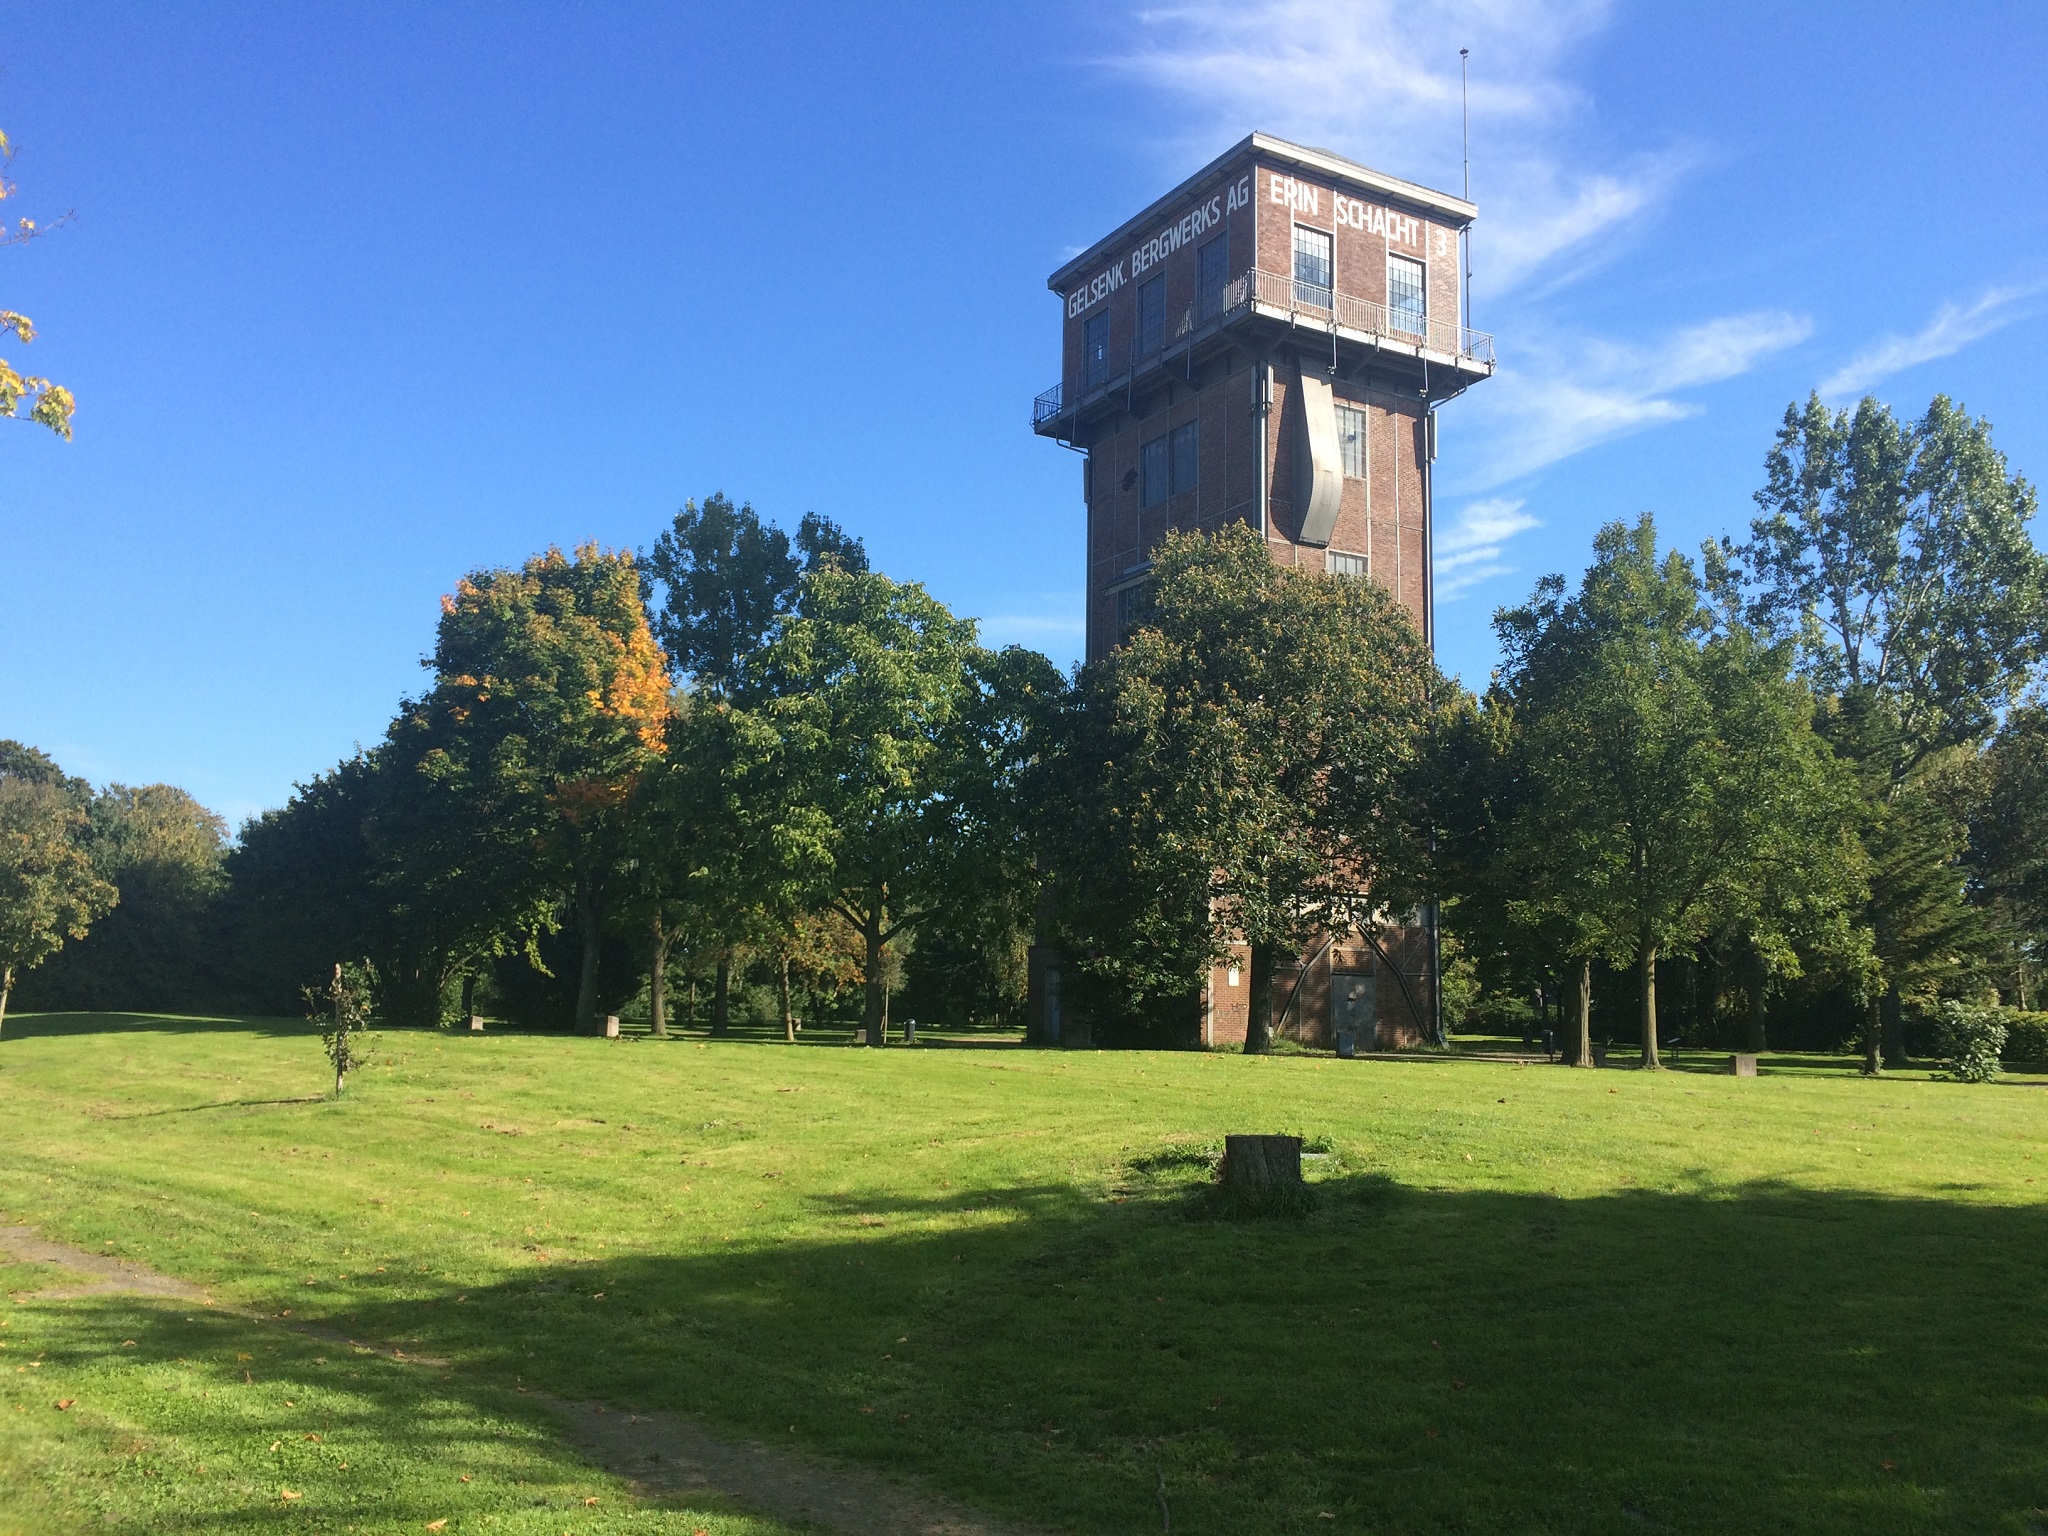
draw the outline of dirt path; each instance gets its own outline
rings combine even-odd
[[[667,1414],[626,1414],[600,1404],[570,1402],[528,1389],[526,1395],[555,1413],[596,1464],[655,1495],[713,1491],[765,1515],[850,1536],[1039,1536],[1027,1528],[994,1520],[870,1472],[825,1464],[757,1443],[739,1443],[710,1434],[684,1418]],[[56,1283],[21,1295],[51,1301],[112,1294],[201,1302],[266,1327],[284,1328],[328,1342],[368,1347],[405,1363],[447,1369],[447,1362],[350,1340],[331,1330],[222,1306],[202,1288],[124,1259],[88,1252],[46,1240],[28,1226],[0,1226],[0,1255],[19,1262],[46,1264],[89,1279]]]

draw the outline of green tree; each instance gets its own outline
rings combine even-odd
[[[1717,630],[1691,563],[1675,552],[1658,557],[1653,519],[1645,515],[1633,528],[1613,523],[1602,529],[1578,595],[1566,598],[1562,578],[1546,578],[1532,603],[1496,618],[1506,657],[1502,681],[1516,707],[1535,790],[1519,829],[1514,867],[1530,894],[1513,906],[1527,920],[1577,923],[1617,964],[1632,961],[1638,974],[1644,1066],[1657,1067],[1656,969],[1659,955],[1696,943],[1732,916],[1753,915],[1764,875],[1812,858],[1815,845],[1842,846],[1850,822],[1842,777],[1811,725],[1811,696],[1788,672],[1790,647],[1768,645],[1740,624]]]
[[[2048,936],[2048,703],[2037,697],[2012,710],[1998,732],[1981,753],[1969,808],[1970,864],[1981,902],[1995,913],[2006,948],[2006,989],[2022,1008],[2031,1006],[2043,940]]]
[[[1789,406],[1770,455],[1749,540],[1708,549],[1710,575],[1727,608],[1796,644],[1799,668],[1833,709],[1821,718],[1839,753],[1856,759],[1869,802],[1865,840],[1876,878],[1864,928],[1881,970],[1871,1008],[1888,1059],[1905,1060],[1902,999],[1909,975],[1925,980],[1927,956],[1954,941],[1980,951],[1992,942],[1988,930],[1966,935],[1968,912],[1940,892],[1956,886],[1954,859],[1938,852],[1961,833],[1931,829],[1942,813],[1915,784],[1938,755],[1983,741],[2048,652],[2048,566],[2026,533],[2038,500],[1993,444],[1990,424],[1937,395],[1919,420],[1904,424],[1867,396],[1853,411],[1829,412],[1815,395],[1803,407]],[[1912,905],[1911,913],[1886,908],[1893,898]]]
[[[68,389],[47,379],[20,373],[4,359],[0,359],[0,417],[23,419],[45,427],[68,440],[72,437],[72,420],[76,401]],[[24,216],[17,219],[11,231],[0,225],[0,246],[24,243],[46,233],[64,220],[42,225]],[[11,334],[25,346],[36,338],[34,323],[25,315],[0,308],[0,334]],[[17,187],[5,173],[15,151],[6,134],[0,132],[0,203],[16,195]]]
[[[974,625],[955,617],[920,586],[827,565],[807,575],[800,607],[761,654],[753,716],[767,725],[777,745],[775,836],[797,860],[807,860],[816,905],[828,907],[859,933],[865,958],[865,1034],[870,1045],[884,1044],[885,947],[936,912],[971,873],[976,852],[964,817],[965,753],[959,729],[973,702]]]
[[[182,789],[163,784],[135,787],[113,784],[92,799],[87,815],[87,842],[97,873],[122,893],[119,903],[80,941],[55,954],[32,979],[34,1006],[86,1009],[190,1009],[201,1005],[216,987],[222,958],[212,953],[215,903],[223,888],[227,835],[225,822]]]
[[[1379,585],[1306,574],[1276,565],[1256,531],[1235,524],[1214,535],[1171,533],[1153,555],[1151,616],[1121,646],[1081,674],[1073,741],[1058,755],[1067,790],[1052,797],[1060,878],[1083,942],[1080,968],[1133,998],[1184,998],[1237,939],[1251,950],[1249,1053],[1271,1049],[1273,979],[1278,961],[1321,933],[1372,933],[1420,894],[1426,838],[1404,797],[1433,697],[1443,688],[1425,647],[1398,604]]]
[[[115,905],[119,892],[96,872],[87,844],[88,821],[80,782],[62,775],[44,754],[10,741],[0,743],[0,1027],[18,975],[56,953],[67,941],[84,938],[93,923]]]
[[[1446,925],[1472,955],[1483,984],[1495,993],[1563,983],[1564,1057],[1573,1066],[1593,1067],[1590,1026],[1593,964],[1608,948],[1590,892],[1573,889],[1576,878],[1595,875],[1592,869],[1561,858],[1541,833],[1537,796],[1543,784],[1512,696],[1498,684],[1478,699],[1458,690],[1433,722],[1430,744],[1416,775],[1416,791],[1436,836],[1431,863],[1436,884],[1446,899]],[[1549,900],[1531,901],[1531,891],[1549,892]]]
[[[1795,644],[1799,668],[1822,698],[1868,693],[1888,728],[1869,734],[1885,748],[1885,782],[1896,787],[1933,753],[1982,740],[2024,688],[2048,641],[2048,566],[2026,532],[2038,505],[2033,487],[2010,470],[1992,441],[1990,424],[1937,395],[1919,421],[1900,424],[1886,407],[1868,396],[1852,412],[1829,412],[1816,395],[1802,408],[1789,405],[1755,497],[1761,511],[1745,544],[1724,540],[1709,552],[1709,579],[1751,625]]]
[[[648,629],[634,558],[591,545],[568,556],[552,548],[515,570],[484,570],[464,579],[445,604],[433,656],[434,686],[412,711],[421,734],[416,769],[471,812],[453,825],[480,832],[474,808],[488,805],[492,840],[525,839],[530,852],[517,885],[499,898],[514,913],[546,893],[559,898],[580,939],[575,1026],[594,1033],[601,943],[614,901],[628,896],[636,833],[632,804],[638,780],[661,756],[670,708],[666,661]]]
[[[854,574],[869,569],[863,544],[830,519],[814,512],[804,514],[795,540],[762,519],[749,504],[734,505],[723,493],[714,493],[701,504],[689,501],[655,543],[646,563],[653,605],[652,630],[677,673],[701,691],[717,695],[731,694],[745,687],[748,668],[796,605],[804,573],[829,566]]]
[[[667,758],[649,785],[649,817],[644,838],[643,882],[668,935],[687,933],[693,951],[710,959],[713,969],[711,1034],[721,1037],[729,1033],[734,968],[750,948],[772,947],[792,934],[797,918],[812,898],[811,881],[824,861],[822,813],[796,793],[783,737],[767,713],[736,706],[717,695],[698,695],[670,721]]]
[[[366,826],[383,791],[378,758],[360,752],[296,789],[287,802],[246,821],[225,861],[226,889],[217,908],[231,976],[231,1000],[257,1011],[288,1015],[301,1001],[306,988],[319,986],[340,957],[371,955],[384,909]]]

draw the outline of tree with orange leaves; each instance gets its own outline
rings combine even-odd
[[[575,1025],[593,1033],[597,1023],[597,972],[601,938],[635,855],[636,788],[643,774],[660,761],[671,704],[666,660],[648,628],[634,556],[589,544],[568,555],[553,547],[518,568],[475,571],[445,600],[433,655],[434,687],[408,710],[420,738],[414,770],[454,816],[469,820],[481,875],[487,873],[509,910],[554,907],[553,921],[569,920],[582,942]]]

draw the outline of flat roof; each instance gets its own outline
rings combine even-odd
[[[1413,204],[1444,217],[1461,228],[1476,219],[1477,207],[1469,201],[1382,173],[1322,149],[1299,145],[1255,131],[1061,267],[1047,280],[1050,290],[1063,293],[1073,280],[1140,229],[1159,217],[1170,204],[1235,161],[1254,153]]]

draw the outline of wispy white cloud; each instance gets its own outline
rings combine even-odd
[[[1043,606],[1036,611],[1010,612],[990,615],[978,620],[982,643],[992,647],[1019,644],[1045,649],[1068,645],[1077,653],[1085,640],[1086,628],[1083,597],[1078,592],[1042,593],[1038,600]]]
[[[1586,103],[1565,72],[1577,48],[1601,30],[1613,9],[1607,0],[1347,0],[1187,0],[1137,11],[1136,37],[1111,64],[1175,100],[1182,139],[1161,146],[1178,166],[1253,127],[1337,151],[1400,175],[1456,191],[1463,183],[1459,48],[1471,48],[1470,113],[1479,174],[1473,190],[1485,210],[1481,228],[1484,290],[1498,295],[1543,274],[1553,261],[1648,211],[1667,193],[1688,160],[1674,153],[1640,155],[1619,166],[1584,167],[1563,143]]]
[[[1476,490],[1498,486],[1623,435],[1693,417],[1702,407],[1678,396],[1678,392],[1740,376],[1768,357],[1806,340],[1812,328],[1808,318],[1776,310],[1718,318],[1679,330],[1656,343],[1640,345],[1591,340],[1575,348],[1536,356],[1522,368],[1505,370],[1472,400],[1473,437],[1479,449],[1465,482]]]
[[[1523,511],[1523,501],[1493,498],[1466,504],[1453,524],[1438,536],[1434,559],[1435,591],[1438,603],[1455,602],[1465,591],[1493,577],[1511,573],[1514,568],[1503,560],[1504,545],[1516,535],[1541,526],[1539,520]]]
[[[1750,372],[1762,359],[1805,341],[1813,330],[1810,318],[1781,311],[1762,311],[1722,317],[1683,329],[1645,360],[1643,379],[1652,390],[1674,390],[1718,382]]]
[[[1883,379],[1921,363],[1951,355],[1966,346],[2038,311],[2040,297],[2048,291],[2048,282],[2025,286],[1990,288],[1970,306],[1945,302],[1926,326],[1909,336],[1887,335],[1858,352],[1819,385],[1825,397],[1836,398],[1858,394]]]

